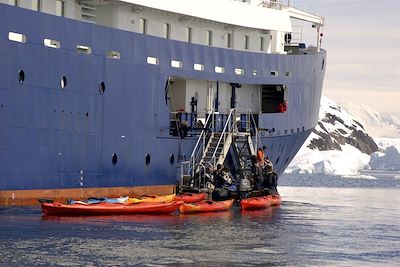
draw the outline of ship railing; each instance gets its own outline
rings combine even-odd
[[[170,135],[173,136],[177,136],[181,137],[180,129],[181,129],[183,122],[185,122],[189,128],[190,129],[195,129],[192,131],[188,131],[188,136],[197,135],[199,131],[196,127],[197,117],[197,113],[192,113],[177,111],[175,112],[170,112]]]
[[[197,171],[196,164],[200,163],[201,158],[204,154],[208,139],[208,135],[209,131],[207,127],[209,125],[213,126],[214,125],[213,120],[214,116],[214,112],[210,113],[212,114],[209,114],[205,122],[205,126],[201,132],[196,143],[196,144],[190,157],[190,161],[191,169],[190,167],[192,177],[194,177],[195,173]]]
[[[206,165],[209,163],[201,164],[203,163],[198,163],[194,165],[192,165],[191,161],[184,161],[186,162],[181,162],[181,177],[179,185],[181,191],[194,191],[198,192],[206,190],[206,184],[205,173],[206,175],[207,171]],[[194,175],[190,174],[193,173],[193,169],[196,169],[197,171]]]
[[[263,8],[268,8],[281,10],[288,7],[292,5],[291,2],[293,1],[289,0],[287,2],[287,3],[282,2],[284,1],[270,0],[261,0],[259,6],[265,7]]]
[[[189,174],[191,173],[190,168],[190,161],[184,161],[180,164],[181,166],[180,171],[181,171],[180,175],[180,179],[179,183],[180,189],[184,189],[185,187],[190,185],[190,181],[192,178],[193,177]]]
[[[254,138],[255,142],[255,143],[251,140],[249,141],[251,146],[252,146],[251,149],[252,153],[255,151],[253,145],[255,145],[256,149],[261,143],[260,136],[260,132],[258,126],[258,122],[259,114],[257,113],[253,113],[251,109],[247,109],[246,113],[240,113],[239,130],[240,132],[244,132],[249,135],[250,138]]]
[[[220,150],[218,149],[221,144],[225,145],[228,139],[228,138],[232,138],[232,134],[237,132],[236,113],[236,109],[230,109],[230,111],[227,119],[223,129],[222,130],[220,137],[216,145],[215,149],[209,162],[211,162],[213,166],[216,166],[218,159],[220,155],[216,153]],[[222,152],[224,156],[226,154],[224,150],[224,148]]]
[[[261,144],[261,141],[259,132],[258,128],[258,124],[257,124],[255,119],[254,114],[251,113],[249,109],[249,116],[251,119],[250,127],[250,131],[253,130],[254,132],[254,136],[256,141],[255,146],[256,150]],[[254,127],[251,127],[251,123],[252,123]]]

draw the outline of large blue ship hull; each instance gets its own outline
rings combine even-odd
[[[281,55],[238,51],[176,41],[109,28],[0,4],[0,98],[0,204],[13,203],[12,199],[23,198],[19,193],[31,190],[49,190],[103,188],[147,186],[168,186],[172,190],[177,181],[179,164],[178,158],[190,156],[197,138],[186,138],[180,145],[180,139],[169,135],[170,112],[165,102],[165,83],[170,76],[192,79],[249,84],[286,84],[290,90],[288,94],[289,109],[286,113],[274,114],[259,114],[259,127],[277,129],[272,135],[266,134],[260,138],[268,148],[267,153],[278,172],[282,173],[317,123],[324,72],[325,52],[303,55]],[[15,42],[8,39],[9,31],[26,35],[26,43]],[[290,70],[291,76],[252,75],[254,68],[261,73],[269,73],[273,70],[283,74]],[[44,38],[60,41],[60,49],[43,46]],[[76,52],[77,44],[91,47],[91,55]],[[108,58],[106,54],[111,50],[120,52],[121,59]],[[172,68],[170,62],[174,59],[183,61],[183,68]],[[149,55],[159,59],[159,65],[147,64],[146,59]],[[204,63],[205,71],[193,71],[193,63]],[[224,74],[214,72],[214,66],[226,66]],[[234,75],[235,65],[244,69],[244,75]],[[105,85],[105,94],[99,94],[99,85],[103,81]],[[66,77],[66,87],[62,90],[60,83],[61,78]],[[22,69],[24,81],[20,83],[19,73]],[[150,163],[146,165],[145,156],[150,154]],[[117,162],[113,161],[112,154],[117,154]],[[171,165],[171,154],[175,159]]]

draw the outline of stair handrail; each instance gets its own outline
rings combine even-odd
[[[205,150],[206,142],[207,125],[208,125],[210,118],[211,120],[214,116],[214,111],[212,111],[212,113],[208,115],[204,125],[204,128],[199,136],[195,146],[190,157],[190,161],[192,176],[194,176],[196,163],[200,151],[201,151],[201,155],[203,155]]]
[[[256,122],[252,113],[251,112],[250,108],[248,111],[249,111],[249,115],[254,125],[255,132],[256,148],[254,150],[258,149],[259,145],[261,142],[258,129]],[[248,130],[251,130],[251,124],[250,122],[250,127],[249,127],[250,129]]]
[[[213,166],[215,166],[216,162],[216,154],[220,145],[222,141],[223,140],[225,144],[227,130],[228,128],[228,134],[231,133],[236,130],[236,114],[235,109],[230,109],[230,112],[228,116],[227,120],[221,133],[221,135],[218,141],[213,154],[211,158],[210,157],[210,162],[212,159],[213,163]],[[232,127],[230,126],[233,125]],[[233,124],[232,122],[233,120]]]

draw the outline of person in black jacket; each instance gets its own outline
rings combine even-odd
[[[272,195],[275,194],[279,194],[277,190],[278,182],[278,174],[272,170],[272,165],[267,165],[265,168],[266,172],[264,174],[263,189],[267,195],[268,194]]]
[[[253,155],[252,157],[251,155],[252,167],[252,174],[251,181],[253,189],[258,190],[262,190],[264,178],[263,175],[263,167],[262,165],[263,163],[259,161],[257,156]]]

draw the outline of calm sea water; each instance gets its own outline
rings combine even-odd
[[[73,217],[43,217],[39,207],[0,208],[0,266],[213,266],[397,266],[400,262],[400,179],[387,178],[374,180],[334,177],[296,176],[283,176],[280,180],[280,192],[283,198],[282,206],[261,211],[243,212],[236,206],[231,212],[198,215],[138,216]]]

